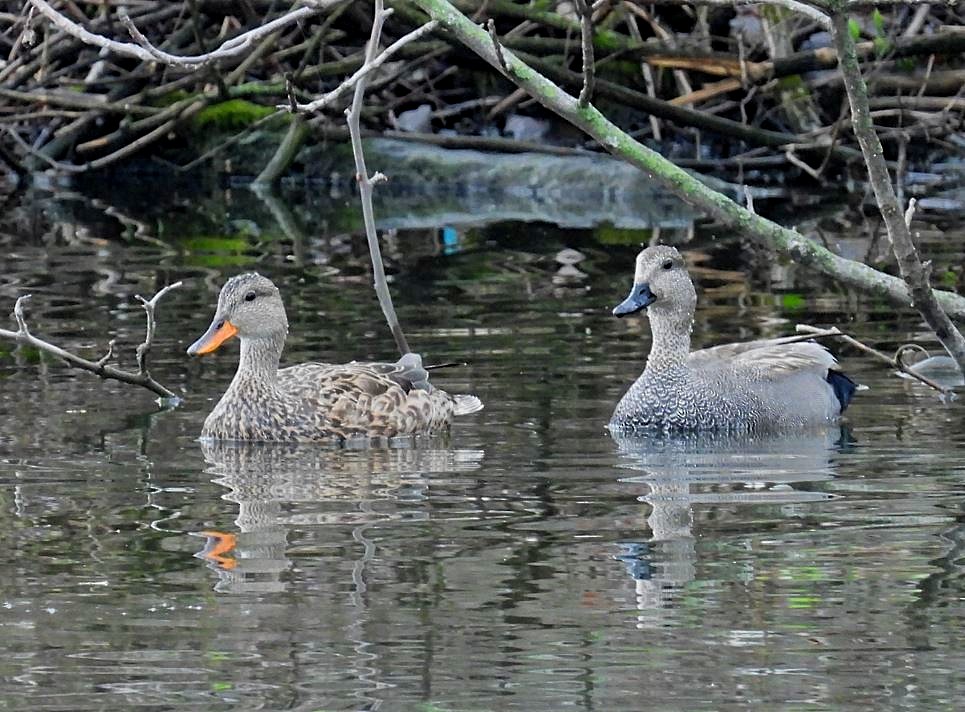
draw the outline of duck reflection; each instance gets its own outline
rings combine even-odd
[[[292,566],[287,554],[290,527],[338,524],[364,527],[380,520],[403,516],[417,519],[429,516],[419,504],[426,499],[429,482],[426,475],[454,474],[478,469],[484,455],[480,450],[427,449],[419,447],[347,450],[272,443],[233,443],[212,441],[202,443],[203,454],[214,482],[230,490],[223,498],[238,504],[237,532],[208,530],[197,533],[207,540],[196,556],[206,561],[219,577],[214,590],[229,593],[276,592],[286,590],[285,574]],[[371,505],[376,499],[394,504],[375,511]]]
[[[670,606],[687,584],[696,578],[697,558],[694,530],[694,505],[782,505],[784,516],[794,516],[793,505],[830,499],[832,495],[807,489],[806,484],[828,480],[833,477],[832,454],[851,439],[842,427],[825,430],[788,435],[754,437],[707,433],[673,437],[661,436],[613,437],[619,450],[620,466],[639,473],[620,479],[627,483],[638,483],[648,490],[637,499],[652,507],[646,521],[652,534],[648,540],[621,542],[617,559],[622,561],[634,582],[639,627],[653,627],[667,624],[660,610]]]

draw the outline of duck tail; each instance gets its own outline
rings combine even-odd
[[[484,408],[483,402],[475,395],[453,395],[454,405],[453,416],[459,416],[466,415],[480,411]]]
[[[840,405],[840,413],[844,413],[854,395],[855,391],[859,389],[858,384],[845,374],[835,369],[829,369],[826,378],[827,381],[831,386]]]

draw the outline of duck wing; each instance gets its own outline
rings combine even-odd
[[[726,344],[691,353],[689,362],[692,367],[703,368],[712,368],[716,365],[729,367],[739,371],[752,371],[756,377],[768,380],[777,380],[793,374],[812,372],[823,377],[836,366],[837,361],[825,347],[813,341],[798,341],[788,342],[782,339],[774,339],[732,344]]]
[[[814,346],[828,354],[824,347],[812,341],[801,341],[799,336],[788,336],[771,339],[764,339],[745,342],[729,343],[706,348],[691,352],[689,356],[690,364],[698,367],[706,363],[725,362],[737,359],[746,359],[751,352],[755,352],[752,358],[757,359],[766,351],[779,358],[780,354],[785,353],[793,355],[797,353],[792,347],[799,345]],[[811,348],[805,349],[803,353],[807,354],[811,352]]]
[[[305,417],[324,417],[326,429],[341,437],[368,436],[393,436],[436,432],[446,428],[455,410],[455,400],[444,391],[432,387],[417,355],[409,353],[397,363],[370,363],[352,362],[344,364],[304,363],[278,371],[279,383],[289,395],[299,403]]]

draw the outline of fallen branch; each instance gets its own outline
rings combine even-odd
[[[825,329],[803,324],[798,324],[795,329],[803,335],[799,337],[788,337],[783,343],[791,343],[795,341],[808,340],[815,338],[831,337],[838,338],[861,351],[872,356],[882,362],[946,396],[951,393],[951,389],[943,386],[911,369],[904,363],[902,356],[905,351],[914,348],[921,348],[916,345],[908,344],[899,347],[894,356],[890,357],[878,350],[841,331],[836,326]]]
[[[852,113],[853,129],[868,167],[869,177],[902,277],[907,284],[915,307],[963,372],[965,372],[965,338],[952,322],[937,299],[929,283],[929,275],[920,258],[909,227],[898,201],[884,157],[883,148],[875,130],[870,113],[867,89],[858,61],[854,42],[849,30],[847,14],[837,13],[832,18],[832,38],[837,50]]]
[[[651,175],[677,195],[717,219],[724,225],[739,231],[770,251],[787,256],[799,264],[832,277],[845,284],[903,307],[911,306],[911,296],[903,280],[876,270],[862,263],[843,258],[797,232],[752,213],[726,196],[707,187],[696,178],[626,134],[593,106],[580,107],[576,99],[521,60],[517,55],[503,47],[502,54],[509,70],[508,77],[547,108],[587,133],[613,154]],[[494,68],[499,69],[499,63],[489,35],[452,6],[447,0],[414,0],[412,1]],[[965,297],[947,291],[933,290],[936,297],[947,311],[957,318],[965,320]]]
[[[23,295],[17,299],[14,309],[14,316],[18,327],[17,331],[0,329],[0,338],[10,339],[51,354],[63,360],[69,365],[88,371],[104,379],[115,380],[145,388],[175,405],[181,400],[175,393],[158,382],[151,376],[147,366],[147,358],[150,350],[153,345],[156,325],[155,310],[159,300],[170,291],[183,285],[180,281],[163,288],[149,300],[137,296],[146,312],[146,329],[145,340],[137,348],[136,353],[138,372],[131,372],[109,365],[109,361],[113,358],[115,341],[111,340],[106,354],[95,362],[71,353],[30,333],[24,313],[24,304],[32,295]]]

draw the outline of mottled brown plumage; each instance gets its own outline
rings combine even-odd
[[[235,334],[241,339],[241,356],[236,374],[225,394],[204,422],[202,437],[230,440],[261,441],[342,441],[352,439],[389,438],[439,433],[447,429],[453,416],[479,411],[483,404],[474,396],[454,396],[430,385],[419,355],[410,353],[395,363],[352,363],[344,364],[305,363],[278,369],[289,326],[279,290],[270,280],[253,272],[232,278],[222,288],[215,317],[207,332],[187,350],[191,356],[211,353]]]

